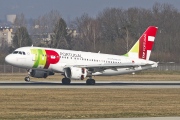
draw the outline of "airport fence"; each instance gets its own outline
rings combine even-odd
[[[158,64],[160,65],[156,68],[152,69],[149,70],[154,71],[180,71],[180,63],[174,63],[172,64]],[[26,69],[24,69],[16,67],[10,65],[4,64],[5,65],[0,65],[0,73],[26,73],[27,72]]]
[[[0,65],[0,73],[26,73],[27,72],[26,69],[24,69],[16,67],[10,65],[4,64],[5,65]]]

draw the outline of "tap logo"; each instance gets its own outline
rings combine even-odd
[[[146,59],[146,34],[144,34],[143,37],[143,44],[142,47],[143,45],[142,50],[142,59]]]
[[[48,69],[50,65],[51,64],[55,64],[59,62],[60,58],[59,54],[55,51],[53,50],[36,49],[35,49],[31,49],[31,53],[33,54],[33,59],[34,63],[33,68],[41,68]]]

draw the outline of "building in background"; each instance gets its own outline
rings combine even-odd
[[[10,27],[0,27],[0,46],[4,43],[2,42],[6,42],[8,45],[9,46],[13,45],[12,44],[13,33],[13,29]]]
[[[78,33],[77,32],[75,29],[67,28],[67,31],[68,35],[69,35],[73,38],[75,38],[80,34]]]
[[[6,15],[7,22],[9,22],[13,24],[14,24],[16,17],[16,15],[14,14],[10,15]]]

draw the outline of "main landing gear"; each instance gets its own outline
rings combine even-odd
[[[70,85],[71,81],[69,78],[63,78],[62,80],[62,84],[65,85]],[[91,79],[87,79],[86,82],[87,85],[95,85],[95,80],[90,78]]]
[[[87,79],[86,82],[87,85],[95,85],[95,80],[93,79]]]
[[[69,85],[71,82],[72,81],[68,78],[63,78],[62,80],[62,84],[65,85]]]
[[[86,84],[89,85],[95,85],[95,81],[96,80],[92,79],[92,72],[91,75],[90,74],[89,79],[86,80]]]

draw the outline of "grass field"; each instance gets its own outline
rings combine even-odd
[[[0,119],[50,119],[73,118],[104,118],[133,117],[137,117],[168,116],[180,116],[180,89],[0,89]]]
[[[107,118],[130,117],[152,117],[157,116],[180,116],[180,89],[116,89],[102,89],[97,89],[0,89],[0,119],[50,119],[73,118]],[[173,80],[178,81],[180,80],[180,76],[179,72],[141,72],[134,75],[126,75],[107,77],[95,77],[96,80],[120,80],[124,81],[128,80],[133,81],[157,81],[155,80],[168,81]],[[0,80],[5,81],[19,81],[23,80],[26,74],[0,74]],[[33,81],[46,81],[61,80],[62,77],[57,74],[55,76],[51,76],[46,79],[38,79],[32,78]]]

